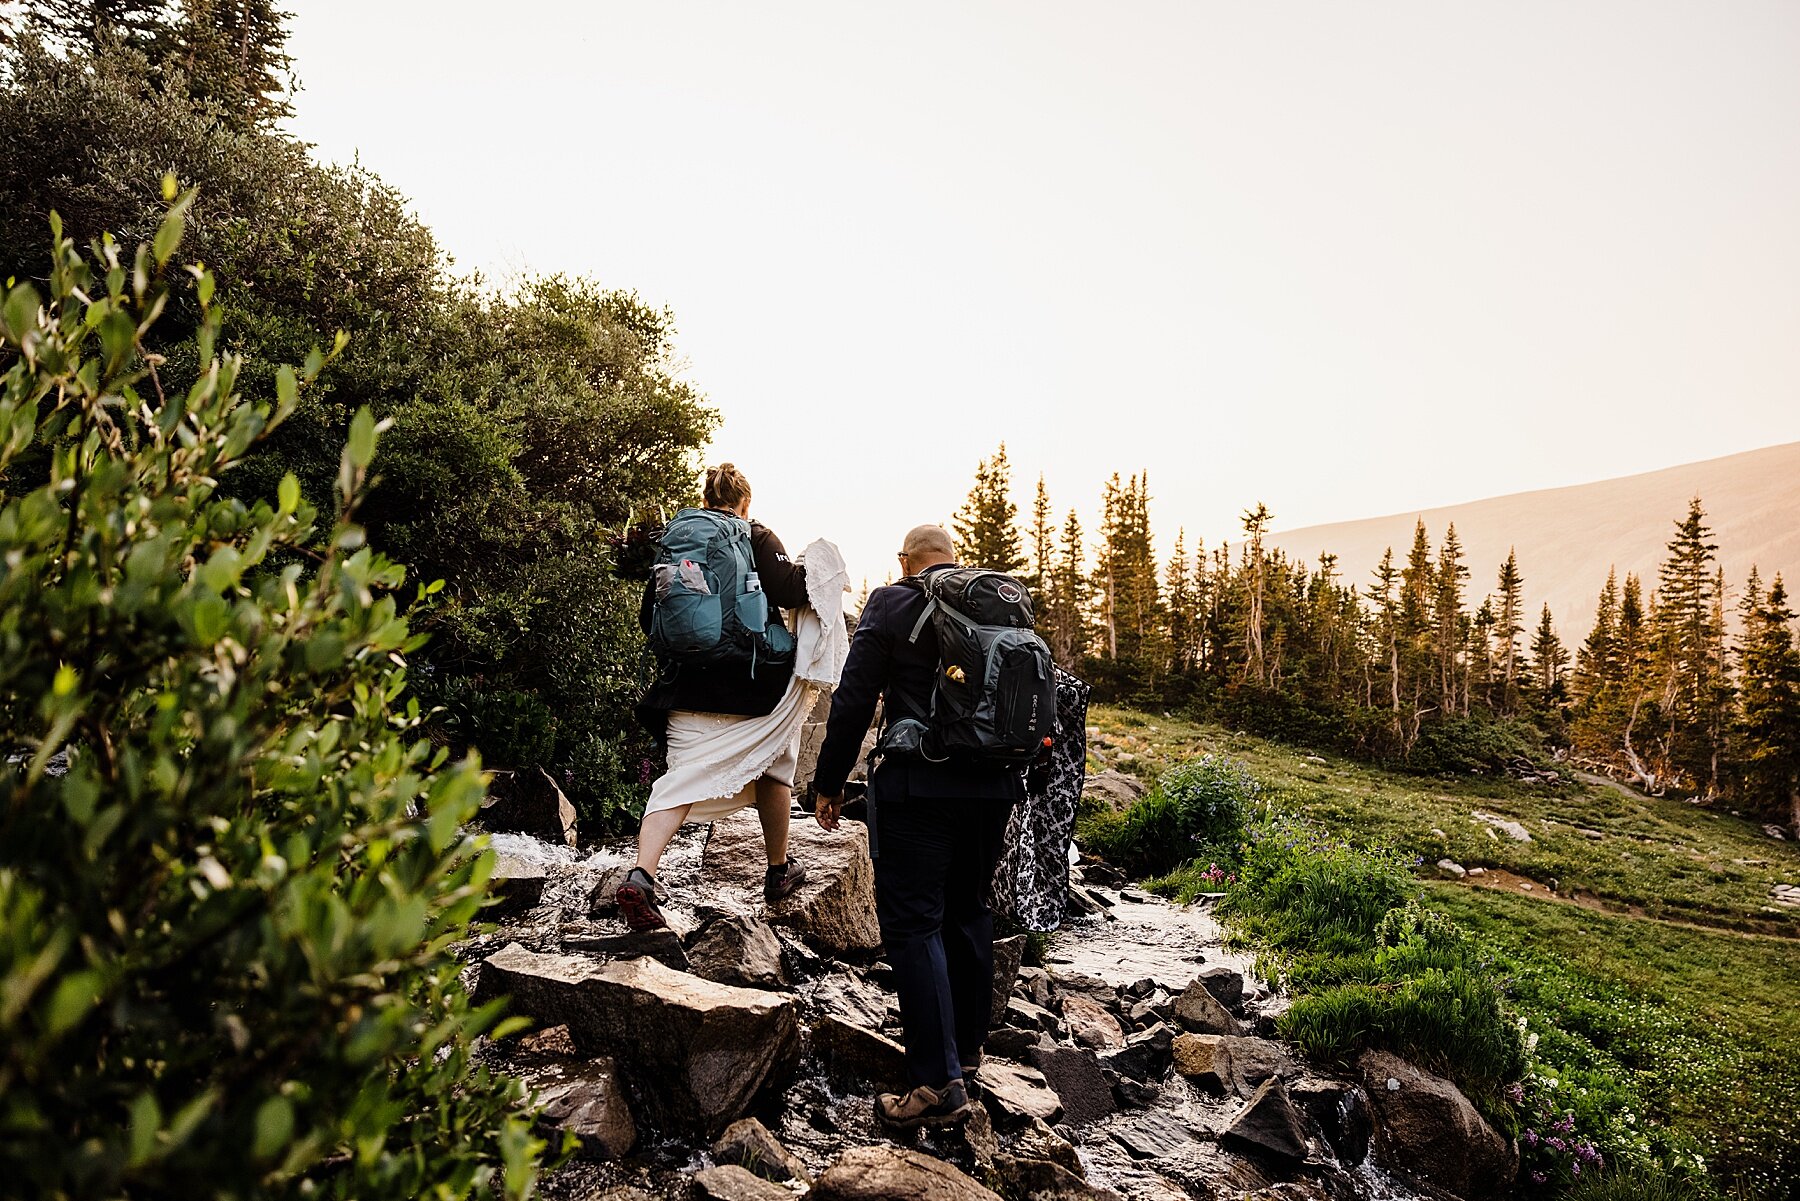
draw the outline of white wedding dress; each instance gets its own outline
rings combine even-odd
[[[791,772],[803,725],[821,690],[837,686],[848,651],[849,638],[844,621],[844,597],[850,590],[849,575],[838,547],[823,538],[810,544],[799,558],[805,566],[809,607],[790,611],[796,642],[796,663],[788,687],[773,713],[760,717],[673,712],[669,726],[668,769],[654,784],[645,814],[690,805],[687,822],[711,822],[755,803],[755,782],[773,768]]]

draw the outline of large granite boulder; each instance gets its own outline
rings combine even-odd
[[[1062,1102],[1040,1071],[1031,1067],[990,1059],[981,1064],[976,1076],[981,1098],[997,1124],[1004,1129],[1029,1125],[1034,1118],[1051,1126],[1061,1120],[1063,1113]]]
[[[807,1201],[893,1201],[902,1197],[911,1201],[1000,1201],[997,1195],[951,1165],[919,1152],[878,1145],[858,1147],[849,1150],[821,1175]]]
[[[764,1179],[737,1165],[724,1165],[703,1169],[693,1176],[696,1194],[705,1201],[793,1201],[795,1195],[782,1185]]]
[[[591,1159],[617,1159],[629,1154],[637,1140],[637,1130],[620,1083],[617,1065],[609,1056],[582,1062],[554,1063],[526,1072],[523,1079],[527,1090],[535,1094],[539,1122],[550,1129],[573,1133],[578,1141],[578,1156]]]
[[[845,820],[836,832],[826,832],[810,821],[797,821],[791,826],[789,855],[805,865],[808,880],[793,894],[769,907],[765,918],[772,924],[790,929],[812,947],[828,956],[877,950],[881,942],[874,902],[874,877],[865,825]],[[745,810],[713,823],[702,857],[702,875],[724,891],[738,893],[747,900],[760,900],[767,859],[759,821],[754,810]]]
[[[1365,1051],[1356,1064],[1374,1113],[1376,1161],[1396,1173],[1471,1201],[1489,1201],[1507,1194],[1518,1171],[1518,1149],[1493,1129],[1452,1082],[1424,1071],[1397,1056],[1381,1051]]]
[[[660,1128],[714,1135],[744,1113],[758,1091],[794,1066],[798,1048],[798,1024],[794,1002],[773,994],[715,983],[670,968],[650,958],[611,963],[575,955],[534,953],[514,943],[486,959],[479,982],[482,996],[510,995],[513,1012],[529,1015],[544,1025],[564,1024],[583,1053],[614,1056],[634,1094],[637,1111]]]

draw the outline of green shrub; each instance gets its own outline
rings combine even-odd
[[[1245,817],[1262,795],[1262,788],[1244,764],[1222,755],[1208,754],[1165,772],[1151,793],[1130,807],[1123,815],[1093,814],[1085,820],[1083,846],[1137,875],[1162,873],[1209,854],[1215,859],[1230,857],[1243,834]]]
[[[1633,1167],[1609,1172],[1591,1171],[1579,1177],[1564,1194],[1566,1201],[1713,1201],[1719,1194],[1705,1184],[1686,1177],[1674,1176],[1656,1168]],[[1750,1194],[1739,1193],[1743,1201],[1751,1201]]]
[[[220,321],[209,273],[175,295],[158,282],[180,239],[188,195],[134,260],[107,240],[90,269],[56,224],[47,302],[27,283],[10,286],[0,310],[0,692],[0,1177],[23,1195],[391,1198],[526,1195],[540,1154],[514,1084],[471,1067],[472,1041],[499,1032],[496,1007],[472,1008],[449,950],[479,911],[492,860],[461,833],[483,795],[478,764],[432,751],[407,690],[407,660],[421,645],[395,597],[405,573],[368,547],[349,517],[366,488],[379,425],[365,410],[353,418],[337,474],[341,519],[323,537],[295,479],[282,479],[274,502],[223,495],[218,482],[294,408],[329,356],[272,375],[273,404],[245,401],[240,360],[217,354]],[[197,313],[192,386],[175,389],[147,349],[155,320],[173,302]],[[19,456],[34,446],[45,475],[28,480]]]
[[[1250,828],[1237,879],[1222,904],[1222,912],[1234,917],[1247,935],[1283,952],[1352,953],[1373,946],[1377,929],[1390,910],[1418,897],[1418,885],[1412,874],[1416,859],[1385,848],[1359,849],[1333,837],[1316,824],[1289,815],[1276,815]]]

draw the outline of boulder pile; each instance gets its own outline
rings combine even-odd
[[[1103,913],[1071,921],[1044,952],[1019,935],[997,941],[994,1031],[976,1079],[971,1117],[958,1128],[893,1136],[874,1121],[873,1094],[906,1086],[898,1010],[879,951],[866,833],[853,822],[833,837],[797,819],[792,844],[810,874],[801,893],[771,908],[761,902],[762,844],[753,813],[681,837],[664,866],[673,929],[644,937],[626,931],[610,899],[621,872],[614,852],[572,863],[569,852],[508,865],[498,929],[464,946],[478,998],[503,997],[535,1030],[483,1048],[489,1064],[526,1080],[546,1131],[573,1134],[577,1158],[544,1182],[549,1198],[865,1201],[900,1197],[934,1201],[1283,1197],[1301,1201],[1369,1197],[1365,1163],[1382,1168],[1383,1197],[1489,1199],[1517,1173],[1517,1150],[1484,1121],[1454,1085],[1390,1055],[1368,1052],[1345,1074],[1313,1065],[1270,1034],[1285,1001],[1227,951],[1204,906],[1177,907],[1129,889],[1097,863],[1077,882]]]

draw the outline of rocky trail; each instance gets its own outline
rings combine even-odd
[[[647,937],[628,933],[610,900],[628,858],[625,847],[583,851],[520,834],[496,834],[498,928],[467,941],[461,951],[478,997],[507,996],[536,1029],[482,1050],[491,1065],[522,1077],[539,1096],[544,1127],[576,1134],[579,1154],[545,1181],[545,1196],[573,1201],[757,1201],[916,1198],[922,1201],[1231,1198],[1331,1201],[1498,1196],[1515,1175],[1516,1153],[1451,1085],[1390,1056],[1370,1053],[1346,1070],[1326,1070],[1269,1036],[1285,1001],[1228,948],[1204,903],[1181,908],[1129,888],[1102,863],[1074,867],[1076,913],[1049,941],[1042,966],[1025,966],[1025,935],[996,942],[995,1027],[969,1120],[959,1129],[891,1137],[873,1119],[874,1092],[903,1086],[898,1012],[879,953],[866,834],[854,821],[832,836],[797,814],[792,847],[811,875],[799,894],[771,908],[761,903],[761,840],[753,813],[682,833],[663,864],[672,929]]]

